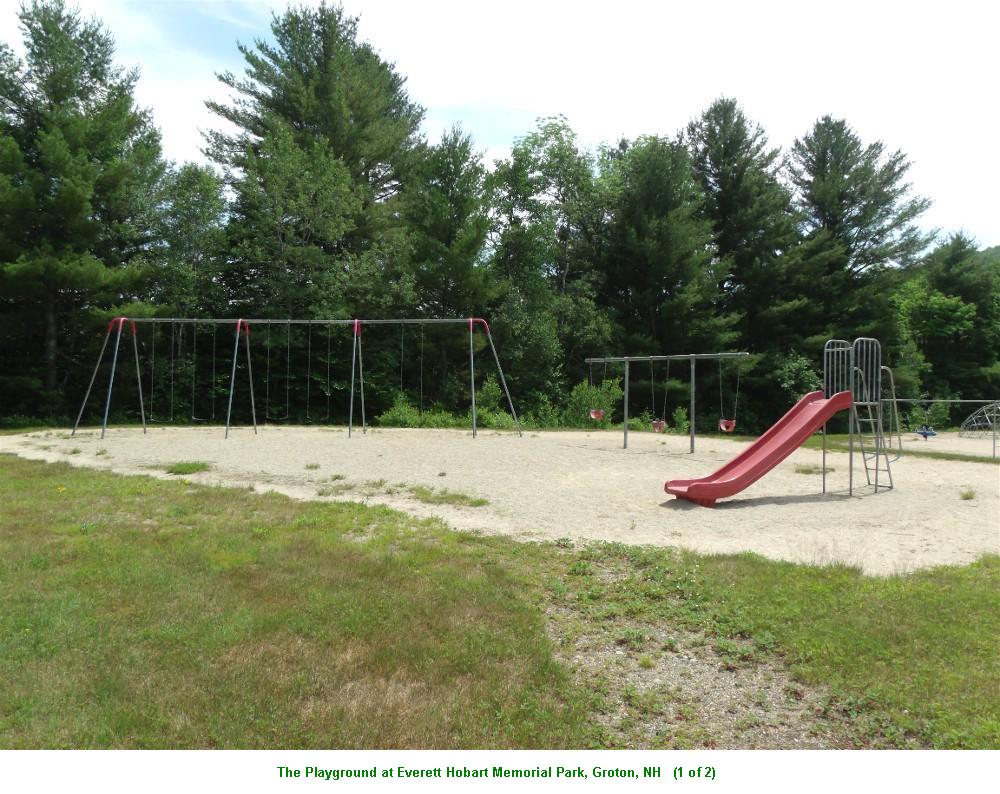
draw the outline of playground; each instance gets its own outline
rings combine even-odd
[[[345,427],[260,427],[257,435],[249,428],[234,428],[224,441],[220,427],[152,428],[109,428],[103,442],[98,429],[81,429],[74,438],[57,431],[0,437],[0,452],[124,473],[178,479],[164,470],[180,461],[207,463],[207,470],[183,476],[192,481],[274,491],[299,499],[347,500],[389,506],[421,517],[439,517],[456,529],[508,535],[523,540],[603,541],[680,547],[706,553],[752,552],[768,558],[802,563],[855,565],[868,574],[888,575],[946,564],[964,564],[1000,550],[1000,498],[997,466],[984,462],[933,459],[908,454],[892,466],[895,488],[875,495],[865,488],[847,496],[848,454],[827,450],[827,494],[821,493],[821,450],[801,447],[743,492],[708,509],[663,493],[663,480],[714,470],[745,448],[750,442],[714,436],[702,437],[694,454],[688,454],[688,437],[644,432],[631,434],[628,450],[622,448],[620,431],[525,432],[524,436],[481,429],[474,440],[470,431],[370,428],[349,438]],[[990,441],[942,434],[928,441],[904,434],[904,448],[950,451],[990,456]],[[468,507],[448,494],[484,500],[488,503]]]

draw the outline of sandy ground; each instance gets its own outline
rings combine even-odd
[[[846,563],[881,576],[935,565],[969,563],[985,553],[1000,553],[1000,467],[991,464],[904,458],[893,465],[894,490],[873,495],[869,489],[847,496],[848,455],[828,452],[830,494],[822,495],[820,475],[797,473],[796,467],[819,465],[820,452],[802,448],[747,490],[709,509],[670,497],[662,491],[665,479],[706,475],[737,453],[745,443],[719,439],[699,439],[696,454],[687,454],[687,437],[631,433],[629,450],[621,449],[621,432],[549,432],[516,434],[438,430],[375,430],[349,439],[342,428],[262,427],[259,435],[241,427],[224,440],[222,428],[151,428],[145,438],[139,429],[110,430],[103,442],[96,431],[38,433],[0,437],[0,452],[126,473],[164,475],[161,468],[179,461],[207,461],[212,471],[190,477],[199,482],[242,485],[308,499],[342,488],[333,498],[384,504],[421,516],[438,516],[457,529],[509,534],[523,540],[567,538],[682,547],[709,553],[752,551],[774,559],[817,564]],[[417,501],[407,489],[417,484],[489,499],[488,506],[430,505]],[[986,445],[985,441],[940,437],[920,445],[937,449]],[[866,479],[856,457],[855,482]],[[961,491],[974,490],[974,499],[960,499]]]
[[[901,437],[904,450],[908,450],[955,453],[988,457],[993,456],[993,436],[987,435],[976,437],[960,437],[957,431],[950,432],[940,432],[935,436],[926,439],[914,433],[902,432]],[[997,454],[1000,458],[1000,436],[997,436]]]

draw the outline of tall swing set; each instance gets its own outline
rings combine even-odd
[[[475,335],[477,329],[486,337],[519,436],[521,429],[488,322],[481,318],[328,319],[320,320],[271,319],[131,318],[119,317],[110,321],[71,435],[76,435],[110,342],[114,340],[101,427],[101,438],[105,437],[123,336],[131,334],[140,414],[144,434],[148,423],[174,422],[177,360],[183,356],[182,345],[186,328],[190,330],[190,351],[184,359],[190,365],[190,420],[197,422],[214,421],[217,414],[217,328],[229,326],[234,330],[225,421],[225,439],[229,436],[241,341],[244,350],[253,430],[257,434],[258,426],[251,353],[250,326],[264,326],[265,366],[264,421],[283,421],[291,418],[292,344],[291,326],[306,326],[307,354],[306,390],[306,421],[311,420],[313,347],[314,325],[326,329],[326,422],[331,418],[333,328],[340,326],[350,327],[352,334],[350,397],[348,408],[348,437],[353,431],[356,384],[360,399],[362,433],[367,431],[362,335],[365,326],[400,325],[400,389],[403,389],[404,332],[407,325],[420,327],[420,410],[424,401],[424,326],[465,324],[469,340],[469,382],[471,398],[471,424],[473,436],[477,435]],[[156,371],[156,343],[159,327],[170,326],[169,343],[169,412],[161,419],[154,418],[154,378]],[[200,417],[196,410],[196,390],[198,383],[198,327],[211,326],[211,407]],[[272,344],[272,325],[285,327],[284,415],[272,413]],[[143,376],[137,325],[151,324],[149,339],[149,387],[148,416],[143,391]]]
[[[748,352],[722,352],[711,353],[641,356],[596,357],[586,358],[584,362],[591,366],[591,384],[594,364],[603,364],[606,378],[608,364],[624,363],[623,431],[624,435],[623,448],[628,448],[629,396],[631,363],[648,362],[650,366],[652,413],[656,417],[655,379],[654,362],[666,361],[667,365],[662,413],[652,422],[652,429],[658,433],[666,429],[666,412],[669,383],[670,361],[689,361],[690,371],[689,434],[691,454],[695,451],[695,411],[696,361],[701,360],[717,360],[719,368],[719,430],[729,433],[735,431],[739,396],[740,370],[738,366],[732,412],[727,415],[723,399],[723,360],[747,358]],[[604,410],[591,408],[589,412],[590,419],[604,420]]]

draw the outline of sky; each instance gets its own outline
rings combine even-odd
[[[771,144],[787,149],[824,114],[846,119],[866,143],[882,140],[890,151],[901,149],[913,163],[908,176],[915,192],[934,202],[921,221],[924,228],[971,234],[982,247],[1000,245],[1000,156],[998,152],[1000,67],[993,52],[1000,21],[1000,4],[981,0],[920,1],[705,0],[690,2],[622,0],[506,0],[497,3],[472,0],[343,0],[347,12],[360,17],[359,33],[405,76],[410,97],[426,109],[424,131],[432,142],[456,122],[471,134],[488,159],[505,157],[515,139],[533,130],[538,118],[563,114],[586,148],[644,134],[673,135],[719,96],[733,96],[767,133]],[[236,46],[268,38],[271,14],[286,7],[284,0],[77,0],[85,15],[96,15],[115,36],[121,65],[139,67],[138,102],[151,108],[162,134],[165,154],[176,161],[203,161],[201,132],[221,125],[204,107],[204,100],[227,96],[214,74],[227,70],[241,74],[244,62]],[[15,2],[0,2],[0,39],[20,49]]]

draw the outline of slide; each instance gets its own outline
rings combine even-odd
[[[698,479],[682,479],[666,481],[665,491],[708,508],[718,499],[731,496],[747,488],[788,456],[814,432],[819,429],[835,414],[852,406],[851,392],[839,392],[827,400],[821,390],[804,395],[783,417],[739,455],[712,474]]]

